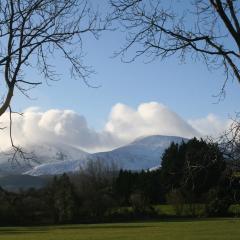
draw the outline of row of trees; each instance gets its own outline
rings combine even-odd
[[[9,192],[3,189],[0,190],[0,224],[15,224],[19,225],[26,224],[45,224],[64,223],[87,222],[102,221],[108,210],[117,205],[114,199],[112,191],[113,182],[117,173],[118,172],[113,172],[113,167],[104,166],[98,162],[90,162],[85,170],[80,172],[79,174],[71,175],[64,174],[61,176],[57,176],[50,180],[47,186],[41,189],[37,189],[21,190],[17,193]]]
[[[144,199],[145,203],[155,204],[164,203],[170,203],[183,210],[184,205],[191,205],[192,209],[190,215],[195,215],[198,204],[205,204],[206,215],[221,215],[226,214],[228,209],[231,204],[239,204],[240,200],[240,187],[238,171],[229,159],[225,159],[219,147],[216,143],[208,142],[194,138],[187,142],[183,142],[179,144],[173,142],[163,155],[161,169],[151,172],[133,173],[129,171],[120,171],[119,175],[116,181],[116,189],[120,199],[122,199],[122,203],[126,205],[131,204],[131,195],[137,193]]]
[[[0,194],[0,224],[41,224],[70,223],[124,220],[128,220],[142,217],[163,217],[162,213],[157,211],[157,205],[164,204],[170,204],[175,210],[175,216],[198,216],[197,210],[200,206],[204,211],[203,216],[225,216],[228,212],[229,205],[240,203],[240,185],[239,172],[228,164],[228,160],[224,158],[217,144],[207,142],[202,140],[193,139],[189,141],[178,144],[172,143],[170,147],[164,153],[162,159],[162,167],[155,171],[150,171],[134,172],[123,170],[118,171],[114,166],[105,166],[99,161],[89,163],[86,169],[75,175],[64,175],[56,177],[45,187],[39,190],[31,189],[27,191],[21,191],[17,193],[12,193],[1,189]],[[188,212],[184,211],[188,207]]]

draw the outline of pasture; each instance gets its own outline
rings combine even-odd
[[[191,220],[150,222],[128,223],[106,224],[76,225],[50,226],[38,227],[4,227],[0,228],[0,240],[69,240],[160,240],[169,240],[173,239],[182,240],[239,240],[240,232],[240,219],[205,219],[203,220]]]

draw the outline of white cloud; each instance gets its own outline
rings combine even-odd
[[[111,110],[108,121],[102,131],[96,131],[89,127],[85,117],[71,110],[63,110],[53,109],[43,112],[36,108],[29,108],[24,111],[24,116],[13,114],[13,134],[15,144],[19,144],[24,146],[30,144],[53,143],[63,143],[78,147],[91,152],[102,150],[108,150],[114,148],[132,141],[139,136],[156,134],[169,135],[188,137],[199,136],[209,134],[216,134],[225,128],[229,122],[223,121],[211,114],[205,118],[186,121],[174,112],[161,103],[153,102],[140,104],[136,110],[124,104],[117,103]],[[10,146],[9,129],[6,129],[0,132],[1,137],[0,140],[1,149],[3,150]],[[9,127],[9,116],[7,112],[0,119],[1,124],[0,127],[4,126]]]
[[[109,133],[104,131],[100,132],[96,132],[94,129],[90,129],[84,116],[82,116],[71,110],[63,110],[53,109],[43,112],[42,112],[37,108],[30,108],[25,110],[23,116],[13,114],[13,137],[15,145],[23,145],[47,143],[63,143],[82,148],[88,151],[103,150],[110,149],[124,143],[122,141]],[[10,146],[9,131],[9,114],[7,113],[0,117],[1,125],[7,127],[6,129],[1,132],[0,144],[2,151]]]
[[[190,125],[179,116],[164,105],[156,102],[146,103],[140,104],[136,110],[132,109],[126,105],[120,104],[116,104],[112,109],[109,119],[108,123],[106,125],[105,130],[123,139],[129,139],[139,137],[145,135],[152,135],[156,134],[169,135],[188,137],[199,136],[199,133]]]
[[[191,125],[200,132],[202,136],[211,136],[216,137],[220,134],[224,132],[230,126],[232,122],[231,120],[225,120],[225,121],[213,114],[208,114],[206,117],[198,119],[193,119],[188,121],[189,124]]]

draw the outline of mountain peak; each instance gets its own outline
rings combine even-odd
[[[45,175],[54,175],[61,174],[65,172],[75,172],[83,168],[88,161],[102,160],[106,164],[111,164],[113,163],[121,169],[134,170],[144,170],[153,168],[153,167],[161,165],[161,157],[167,147],[168,148],[172,142],[179,143],[188,139],[176,136],[152,135],[150,136],[145,136],[137,138],[131,143],[108,152],[102,152],[90,154],[68,145],[56,144],[52,145],[46,144],[29,146],[28,152],[34,152],[38,161],[34,162],[31,168],[18,169],[18,173],[23,173],[34,176]],[[0,168],[6,171],[6,163],[0,162]],[[11,173],[13,172],[8,169]]]
[[[174,142],[175,140],[179,141],[183,140],[187,140],[186,138],[178,136],[159,135],[151,135],[149,136],[141,136],[135,139],[131,144],[154,144],[158,142],[158,143],[162,141],[166,141],[170,142],[168,141]]]

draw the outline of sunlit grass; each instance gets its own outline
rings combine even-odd
[[[7,240],[54,240],[52,239],[61,240],[106,240],[110,239],[115,240],[165,240],[173,239],[184,240],[209,240],[238,240],[240,235],[240,219],[215,219],[213,220],[200,220],[192,221],[190,220],[154,222],[133,223],[115,224],[105,224],[83,225],[68,225],[62,226],[40,227],[20,227],[0,228],[0,239]]]

